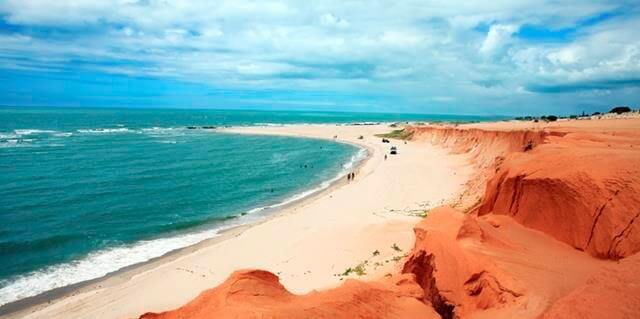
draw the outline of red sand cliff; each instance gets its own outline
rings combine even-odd
[[[379,282],[367,283],[355,280],[347,280],[340,288],[299,296],[293,295],[280,284],[277,276],[267,271],[255,270],[234,272],[223,284],[202,294],[194,300],[176,311],[157,314],[149,313],[140,317],[145,319],[160,318],[166,319],[181,318],[344,318],[439,318],[438,314],[429,306],[419,301],[422,297],[422,291],[415,281],[412,275],[400,275],[395,278],[387,278]]]
[[[569,133],[561,138],[549,137],[549,142],[529,152],[512,154],[501,166],[490,182],[477,214],[482,215],[491,213],[509,215],[519,222],[531,228],[540,230],[578,249],[587,251],[595,256],[615,259],[632,255],[640,250],[640,143],[640,138],[636,135],[629,135]]]
[[[223,284],[202,294],[190,303],[176,310],[159,314],[147,313],[141,318],[248,318],[263,317],[286,318],[634,318],[640,317],[640,150],[640,121],[634,119],[604,122],[588,122],[534,130],[497,130],[460,127],[427,127],[411,128],[414,139],[426,140],[449,147],[455,152],[470,153],[479,173],[462,196],[460,207],[471,208],[466,214],[448,206],[434,209],[415,228],[416,242],[400,273],[375,282],[349,280],[337,288],[301,296],[290,294],[279,282],[277,276],[263,271],[237,271]]]
[[[541,131],[522,130],[514,131],[499,131],[470,128],[463,128],[447,126],[428,126],[426,127],[411,127],[407,128],[412,134],[414,140],[426,141],[446,147],[455,153],[464,153],[469,154],[472,161],[476,167],[476,175],[467,184],[467,189],[458,200],[457,206],[465,210],[477,204],[482,198],[486,180],[494,174],[494,168],[509,154],[523,151],[528,148],[532,148],[543,142],[549,134],[560,134]]]

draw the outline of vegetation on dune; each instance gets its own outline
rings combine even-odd
[[[630,112],[632,111],[630,107],[626,106],[616,106],[618,107],[614,107],[608,112],[611,113],[620,114]]]
[[[388,133],[382,134],[376,134],[377,137],[386,138],[405,140],[411,139],[412,135],[413,137],[413,132],[410,132],[404,129],[399,129],[401,130],[394,130]]]
[[[515,117],[515,120],[524,121],[531,121],[538,122],[540,121],[551,122],[555,121],[559,119],[574,119],[589,118],[592,116],[596,116],[603,115],[607,113],[614,114],[621,114],[630,112],[634,112],[634,110],[627,106],[617,106],[612,108],[609,112],[594,112],[591,114],[585,113],[584,111],[580,114],[574,114],[567,116],[561,116],[549,115],[537,117],[535,116],[529,116]],[[640,109],[636,111],[636,112],[640,112]]]
[[[402,253],[402,249],[395,243],[390,247],[394,254],[391,258],[385,260],[381,260],[379,256],[381,255],[380,251],[376,249],[376,250],[372,252],[372,257],[369,258],[361,262],[356,265],[347,268],[341,273],[334,274],[334,276],[341,277],[348,277],[353,275],[358,276],[363,276],[367,275],[367,267],[373,267],[374,270],[382,266],[386,263],[393,262],[397,263],[401,261],[408,256],[408,253],[400,254],[396,253]],[[375,259],[380,259],[376,262]],[[340,278],[341,281],[345,278]]]
[[[358,276],[361,276],[366,275],[366,265],[368,264],[368,260],[365,260],[365,261],[353,267],[351,267],[347,268],[344,272],[338,275],[339,276],[348,276],[352,274],[354,274]]]
[[[366,261],[363,263],[358,264],[354,269],[353,267],[353,271],[356,275],[361,276],[366,275],[366,273],[365,264],[367,263]]]

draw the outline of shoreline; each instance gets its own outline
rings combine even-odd
[[[129,280],[139,274],[192,253],[204,247],[214,245],[240,235],[248,229],[277,218],[283,215],[296,206],[301,206],[317,197],[327,194],[348,183],[344,179],[347,171],[343,169],[339,174],[327,180],[322,181],[317,187],[302,191],[285,198],[280,202],[270,205],[256,207],[252,209],[260,209],[255,213],[264,214],[257,219],[240,225],[235,225],[219,230],[216,236],[187,246],[172,250],[166,253],[143,262],[135,263],[124,267],[99,277],[45,291],[36,295],[16,300],[0,306],[0,317],[12,318],[26,313],[40,310],[62,299],[104,288],[122,281]],[[324,140],[351,145],[357,148],[353,156],[357,156],[362,150],[366,151],[363,158],[354,160],[351,170],[357,173],[373,155],[374,150],[365,144],[361,144],[327,138],[297,136],[289,135],[296,138]],[[222,134],[257,135],[248,133],[225,132],[225,129],[210,129],[213,133]],[[305,192],[310,192],[309,194],[296,199],[289,200]],[[249,214],[249,210],[235,217],[235,219]],[[263,128],[272,126],[251,126]],[[246,126],[239,126],[234,128],[246,128]],[[325,183],[329,184],[325,187],[321,187]]]
[[[462,190],[472,170],[465,156],[452,154],[444,148],[422,143],[400,145],[401,154],[384,161],[383,156],[390,144],[383,144],[375,134],[387,133],[395,128],[384,125],[370,126],[318,124],[271,127],[241,127],[217,129],[226,133],[283,135],[332,140],[356,145],[367,150],[367,158],[358,163],[356,181],[348,182],[342,177],[325,189],[303,199],[281,207],[264,219],[224,231],[219,236],[172,252],[144,263],[130,266],[98,279],[24,299],[10,308],[5,305],[1,316],[9,318],[113,318],[136,317],[147,311],[161,311],[173,309],[192,299],[200,293],[221,283],[230,273],[239,269],[256,268],[268,270],[279,275],[282,283],[294,293],[301,294],[337,286],[346,278],[375,279],[396,271],[400,261],[414,241],[413,227],[421,218],[407,213],[412,210],[425,210],[451,200]],[[338,275],[362,261],[371,261],[365,275]],[[404,249],[401,253],[391,249],[392,245]],[[379,257],[370,254],[379,250]],[[439,180],[438,186],[429,181]]]

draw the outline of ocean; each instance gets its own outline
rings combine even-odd
[[[237,135],[202,129],[203,126],[277,125],[299,123],[335,123],[415,121],[481,121],[501,119],[497,117],[456,116],[401,114],[267,111],[76,108],[34,108],[0,107],[0,305],[61,287],[100,277],[128,266],[145,261],[219,235],[222,230],[263,219],[283,205],[305,197],[328,186],[366,156],[366,151],[350,145],[324,140],[269,136]]]

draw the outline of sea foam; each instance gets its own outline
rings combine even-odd
[[[30,129],[17,129],[13,131],[15,132],[15,134],[20,136],[24,135],[39,134],[48,134],[57,133],[57,131],[50,130]]]
[[[100,134],[119,133],[130,132],[132,131],[127,128],[122,127],[120,128],[108,128],[88,129],[78,129],[77,132],[81,133]]]
[[[204,231],[180,235],[172,237],[141,241],[132,245],[116,247],[92,253],[85,257],[76,261],[50,266],[42,270],[19,276],[13,279],[0,282],[0,306],[18,300],[36,295],[54,289],[101,277],[118,270],[131,265],[144,262],[181,248],[196,244],[204,240],[218,236],[221,230],[236,226],[231,223]]]

